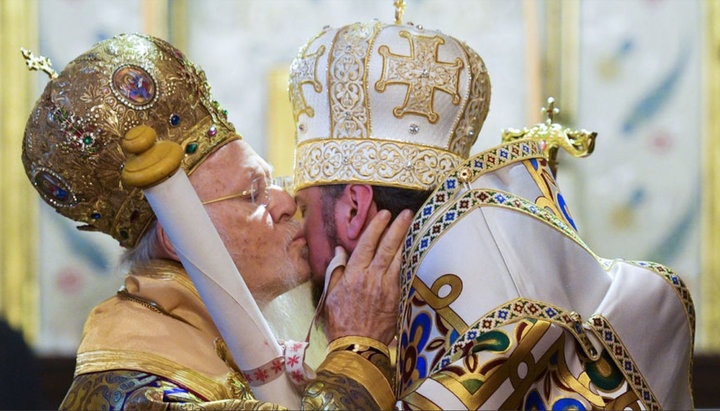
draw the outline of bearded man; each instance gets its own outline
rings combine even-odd
[[[184,151],[182,166],[255,300],[260,306],[309,278],[305,239],[298,223],[292,220],[297,208],[291,196],[272,183],[270,167],[237,133],[218,103],[213,101],[204,73],[170,44],[150,36],[127,33],[101,42],[68,64],[58,76],[47,61],[25,52],[29,67],[45,71],[52,76],[31,114],[26,127],[22,156],[27,175],[43,199],[64,216],[83,223],[80,230],[106,232],[128,249],[124,257],[131,267],[123,287],[115,295],[94,308],[86,322],[77,357],[75,378],[60,409],[123,409],[136,408],[191,409],[227,409],[278,408],[276,404],[257,401],[246,370],[239,370],[198,292],[180,263],[172,243],[139,189],[125,186],[120,180],[126,154],[121,148],[122,137],[135,130],[152,130],[160,139],[178,142]],[[378,218],[371,226],[365,242],[367,253],[353,257],[359,271],[399,270],[398,246],[410,220],[387,231],[393,235],[381,237],[390,218]],[[367,408],[379,407],[373,396],[355,390],[343,403],[363,402]],[[348,353],[336,367],[353,366],[362,368],[368,360],[360,353]],[[352,371],[342,373],[346,386],[354,382]],[[267,368],[268,380],[283,370]],[[348,278],[353,278],[353,268],[348,265]]]
[[[364,229],[379,209],[410,208],[417,211],[404,245],[400,300],[389,298],[380,304],[384,316],[356,318],[357,323],[398,315],[398,358],[395,373],[383,368],[402,409],[525,409],[656,408],[689,409],[692,405],[690,374],[694,328],[694,308],[682,280],[666,267],[654,263],[607,260],[596,256],[582,241],[549,166],[546,149],[559,142],[573,149],[588,143],[573,139],[586,134],[548,122],[515,135],[518,139],[467,158],[489,108],[490,84],[482,59],[467,45],[445,34],[410,24],[385,24],[375,21],[325,29],[301,47],[291,67],[289,90],[296,123],[296,200],[303,215],[313,281],[317,284],[338,282],[327,294],[328,309],[345,303],[333,294],[345,287],[360,295],[366,279],[333,272],[342,262],[342,249],[353,252]],[[346,337],[330,344],[328,359],[348,350]],[[387,330],[375,336],[378,346],[391,343],[394,335]],[[322,363],[318,375],[332,376],[335,370],[331,364]],[[367,288],[366,298],[374,298],[377,289]],[[320,386],[310,383],[309,392]]]

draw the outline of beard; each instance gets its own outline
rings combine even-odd
[[[313,317],[315,305],[312,301],[311,282],[307,282],[279,296],[262,308],[262,312],[275,336],[281,340],[304,341],[308,332]],[[325,348],[327,344],[327,339],[323,329],[316,324],[315,329],[311,330],[310,339],[310,344],[306,352],[305,362],[313,368],[317,368],[325,357]]]
[[[339,244],[337,233],[337,229],[333,213],[336,202],[336,199],[329,196],[323,198],[321,213],[324,221],[324,230],[330,249],[334,251]],[[326,273],[322,273],[325,275],[317,276],[311,276],[312,280],[312,287],[311,292],[313,305],[317,306],[324,290],[324,282]],[[330,264],[330,259],[324,263],[326,268]],[[320,322],[322,317],[317,320]]]

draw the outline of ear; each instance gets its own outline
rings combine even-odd
[[[157,248],[156,252],[159,258],[163,258],[172,259],[176,261],[180,261],[174,248],[170,240],[160,222],[157,222],[155,232],[158,240],[156,244],[157,244]]]
[[[377,213],[377,209],[373,199],[373,190],[372,186],[365,184],[348,184],[339,200],[339,209],[341,226],[343,226],[348,241],[353,249],[360,236],[371,219]]]

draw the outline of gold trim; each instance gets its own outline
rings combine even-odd
[[[89,373],[116,370],[120,369],[142,371],[161,376],[188,388],[209,400],[219,400],[232,397],[224,383],[228,376],[223,376],[223,380],[219,381],[160,356],[144,352],[115,350],[98,350],[78,354],[74,377]]]
[[[383,343],[372,338],[360,336],[346,336],[335,339],[328,344],[327,351],[329,353],[341,349],[343,349],[351,345],[364,345],[375,349],[381,352],[389,358],[390,358],[390,353],[388,347]]]
[[[183,287],[199,300],[202,300],[196,288],[180,263],[169,260],[152,260],[151,264],[135,267],[128,275],[176,282]]]
[[[336,351],[329,354],[323,364],[319,367],[318,372],[323,371],[328,371],[335,374],[339,374],[350,378],[365,387],[368,392],[381,409],[389,409],[394,405],[395,401],[394,393],[389,382],[380,370],[375,367],[372,363],[355,353],[348,351]]]
[[[720,352],[720,296],[720,255],[717,251],[720,247],[720,122],[717,118],[717,114],[720,110],[720,25],[716,24],[720,16],[720,1],[704,2],[706,31],[704,71],[705,83],[705,128],[703,146],[703,184],[706,188],[703,193],[702,240],[703,247],[702,258],[702,269],[698,287],[701,291],[701,330],[699,342],[699,348],[706,351]]]
[[[637,396],[638,400],[642,402],[646,409],[659,409],[661,405],[646,379],[637,366],[635,361],[630,354],[622,340],[610,323],[604,316],[595,314],[586,322],[591,325],[590,329],[595,334],[596,338],[608,353],[618,369],[623,375],[629,386]],[[606,339],[604,333],[611,332],[614,337],[611,339]],[[637,372],[632,373],[626,368],[628,360],[631,364],[631,369]],[[650,398],[648,399],[642,394],[648,394]],[[599,320],[601,324],[598,325],[595,320]],[[624,358],[621,354],[625,354]]]
[[[0,196],[0,314],[5,317],[11,326],[20,328],[26,340],[32,344],[36,341],[38,330],[38,283],[36,278],[37,210],[37,198],[25,174],[21,160],[22,138],[26,120],[32,108],[36,74],[28,73],[20,52],[20,47],[37,50],[37,2],[33,0],[2,0],[0,4],[0,145],[0,182],[4,195]]]
[[[415,391],[407,395],[402,398],[402,403],[409,405],[411,409],[422,410],[442,410],[439,406],[430,400],[426,397]]]
[[[296,149],[295,180],[295,190],[318,185],[348,183],[372,184],[395,187],[424,190],[433,189],[440,183],[447,173],[456,167],[463,160],[458,155],[440,148],[374,137],[369,138],[315,139],[302,142]]]

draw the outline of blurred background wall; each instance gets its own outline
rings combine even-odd
[[[599,132],[595,153],[585,160],[560,156],[559,180],[584,240],[600,256],[661,262],[681,273],[692,292],[697,311],[695,392],[697,407],[720,406],[720,396],[713,394],[710,377],[719,371],[720,329],[720,252],[714,251],[720,243],[720,185],[720,26],[720,0],[408,0],[404,20],[442,31],[467,42],[483,57],[493,82],[490,111],[473,153],[499,144],[502,129],[528,126],[544,120],[541,110],[548,96],[556,97],[562,124]],[[247,141],[274,164],[277,174],[291,173],[294,130],[286,95],[287,69],[299,46],[327,25],[336,26],[375,18],[391,23],[394,9],[390,0],[0,0],[0,311],[0,315],[21,334],[39,360],[45,405],[56,408],[69,384],[84,319],[95,304],[113,295],[122,282],[123,274],[117,265],[120,249],[112,239],[96,233],[81,233],[38,198],[25,177],[20,160],[20,142],[29,110],[48,80],[44,74],[27,72],[19,51],[21,45],[51,59],[57,71],[98,41],[122,32],[144,32],[169,40],[205,70],[216,99],[229,111],[229,118]]]

